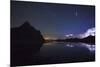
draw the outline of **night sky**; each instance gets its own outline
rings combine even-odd
[[[11,27],[18,27],[24,23],[25,21],[29,21],[31,25],[35,27],[36,29],[40,30],[44,37],[58,38],[62,38],[65,37],[66,34],[78,34],[83,33],[88,29],[94,27],[95,27],[95,7],[93,6],[85,5],[87,6],[83,5],[85,6],[79,5],[74,5],[70,4],[72,5],[64,4],[53,4],[47,3],[31,2],[24,2],[18,1],[20,2],[16,1],[17,2],[13,1],[11,3]]]

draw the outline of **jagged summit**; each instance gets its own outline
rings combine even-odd
[[[27,21],[26,21],[19,27],[31,27],[30,23]]]
[[[21,25],[24,26],[31,26],[29,22],[27,21],[26,21]]]
[[[27,21],[26,21],[18,28],[25,30],[23,29],[28,30],[37,30]]]

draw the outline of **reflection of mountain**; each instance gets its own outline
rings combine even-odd
[[[12,28],[11,31],[11,65],[26,65],[31,64],[33,60],[32,61],[33,56],[36,52],[40,50],[40,48],[42,45],[44,40],[40,32],[41,31],[39,31],[34,28],[27,22],[26,21],[23,25],[17,28]]]

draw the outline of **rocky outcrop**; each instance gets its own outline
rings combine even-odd
[[[41,32],[37,30],[27,22],[24,23],[24,24],[17,28],[11,28],[11,66],[28,65],[32,63],[33,59],[32,59],[35,54],[39,51],[44,41],[43,36],[42,38]]]

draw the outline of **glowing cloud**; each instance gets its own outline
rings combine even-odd
[[[72,34],[70,34],[64,35],[68,38],[83,38],[87,37],[91,35],[91,36],[95,36],[95,28],[91,28],[89,29],[84,33],[76,35]]]
[[[92,29],[88,29],[85,33],[81,34],[79,34],[80,39],[81,38],[84,38],[89,36],[92,35],[90,36],[95,36],[95,28],[90,28]]]
[[[69,34],[64,36],[68,37],[72,37],[74,35],[72,34]]]

